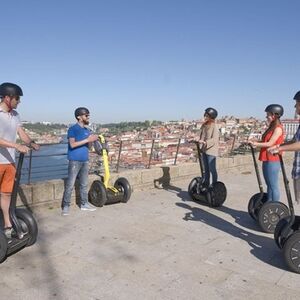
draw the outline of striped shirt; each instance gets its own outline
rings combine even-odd
[[[300,177],[300,151],[296,151],[294,155],[294,159],[292,173],[292,178],[295,179],[299,179]],[[295,143],[300,141],[300,124],[299,126],[296,133],[295,134],[293,139]]]

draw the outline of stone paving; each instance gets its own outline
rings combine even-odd
[[[62,217],[58,208],[50,209],[39,209],[35,211],[39,227],[39,238],[36,244],[17,253],[1,264],[0,299],[73,299],[110,299],[114,300],[135,299],[300,299],[299,275],[287,270],[280,251],[274,243],[273,236],[260,232],[258,227],[247,213],[248,200],[258,189],[254,173],[236,171],[220,176],[227,186],[228,196],[223,208],[215,209],[191,201],[187,193],[188,181],[177,182],[165,189],[155,189],[135,192],[127,204],[108,205],[93,212],[83,212],[73,205],[70,216]],[[283,201],[285,201],[284,189],[281,185]],[[296,206],[296,212],[300,215],[300,209]]]

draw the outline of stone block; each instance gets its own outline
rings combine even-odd
[[[93,182],[93,181],[98,180],[100,180],[100,176],[99,176],[95,174],[91,174],[93,175],[89,175],[89,188]]]
[[[170,172],[171,181],[173,180],[177,180],[179,176],[179,174],[180,166],[176,165],[177,166],[170,166],[170,170],[169,174]]]
[[[217,170],[221,170],[227,167],[227,160],[226,162],[224,157],[220,157],[218,158],[217,159]]]
[[[154,185],[154,180],[159,180],[164,176],[163,171],[161,168],[154,168],[152,169],[142,170],[141,173],[141,182],[142,184],[147,183],[153,183]]]
[[[190,176],[192,177],[193,175],[198,176],[199,176],[200,172],[200,169],[198,161],[197,163],[189,163],[180,165],[179,172],[179,177]]]
[[[64,181],[62,180],[58,180],[54,182],[53,181],[54,193],[54,199],[57,200],[61,200],[63,198],[64,188]]]
[[[120,177],[125,177],[129,182],[132,187],[135,186],[140,185],[142,183],[141,170],[133,170],[129,171],[118,173],[116,179]]]
[[[235,164],[234,157],[228,157],[227,159],[226,157],[227,163],[227,168],[231,168],[235,166]]]
[[[22,184],[24,185],[20,185],[18,192],[17,201],[17,206],[24,206],[32,204],[32,186],[30,185]]]
[[[37,183],[33,184],[32,187],[32,202],[33,204],[37,203],[50,201],[54,200],[54,186],[52,182],[50,181],[46,181],[48,182]]]

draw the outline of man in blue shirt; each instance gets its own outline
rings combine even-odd
[[[272,153],[277,153],[281,151],[295,151],[294,160],[293,164],[292,175],[294,187],[295,199],[297,204],[299,204],[300,202],[300,124],[298,128],[298,129],[294,136],[294,137],[291,141],[281,145],[277,145],[272,147],[267,150]],[[295,94],[294,99],[296,102],[295,106],[296,112],[299,116],[300,114],[300,91],[299,91]]]
[[[62,201],[62,215],[65,216],[69,214],[72,190],[73,190],[76,179],[78,176],[80,191],[80,210],[93,211],[97,209],[88,203],[88,181],[89,159],[89,144],[92,143],[98,139],[98,135],[91,134],[90,130],[86,127],[89,123],[89,110],[84,107],[80,107],[75,110],[75,116],[77,123],[69,128],[68,133],[68,158],[69,162],[68,171],[68,178],[66,184]]]

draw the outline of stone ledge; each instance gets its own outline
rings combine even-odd
[[[143,190],[155,188],[155,185],[167,184],[181,180],[192,178],[199,175],[200,171],[198,162],[193,163],[187,163],[176,165],[154,167],[150,169],[128,170],[118,173],[112,173],[110,181],[112,185],[118,177],[123,177],[127,178],[131,185],[133,190]],[[39,206],[43,205],[50,206],[59,206],[62,198],[65,184],[64,180],[51,180],[44,182],[36,183],[29,185],[21,185],[20,192],[18,198],[17,205],[20,206],[24,205],[29,206]],[[220,175],[236,170],[240,172],[253,170],[253,164],[251,155],[237,155],[237,156],[225,158],[218,158],[217,163],[217,168]],[[89,188],[94,180],[99,179],[99,176],[95,175],[89,175]],[[72,203],[75,203],[75,188],[72,195]]]

